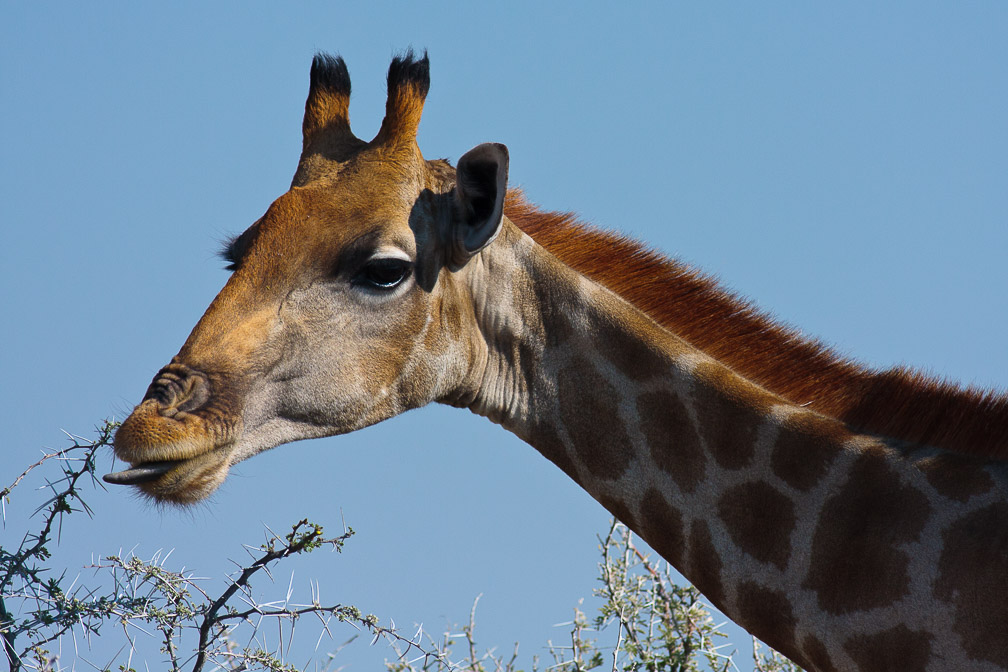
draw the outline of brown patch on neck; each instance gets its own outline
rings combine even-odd
[[[755,481],[749,481],[727,489],[718,500],[717,513],[737,548],[762,562],[775,564],[782,571],[786,570],[791,554],[791,537],[797,521],[794,506],[788,497],[767,483]]]
[[[830,614],[844,614],[887,606],[903,598],[910,590],[909,556],[905,544],[917,541],[932,511],[927,499],[920,491],[909,485],[903,485],[888,459],[889,455],[880,450],[866,450],[851,466],[846,482],[834,490],[823,506],[811,542],[811,555],[808,574],[800,585],[816,592],[819,607]]]
[[[888,672],[892,670],[924,670],[930,661],[932,636],[926,632],[910,630],[902,624],[876,634],[864,634],[853,637],[845,643],[845,648],[859,669],[865,672]]]
[[[935,596],[952,604],[955,609],[955,622],[953,628],[961,638],[963,648],[971,658],[988,661],[1003,667],[1008,666],[1008,606],[1003,598],[1004,590],[1004,578],[1008,573],[1008,539],[1005,531],[1008,527],[1008,504],[995,503],[965,516],[950,526],[943,534],[945,548],[938,566],[939,574],[934,586]]]
[[[687,557],[686,568],[689,573],[684,576],[706,596],[715,607],[724,611],[726,606],[725,594],[721,576],[723,566],[720,558],[713,544],[710,528],[705,520],[695,520],[692,525],[687,542]]]
[[[841,357],[821,343],[801,337],[797,332],[770,319],[751,304],[724,290],[712,279],[623,236],[590,228],[570,214],[543,212],[527,202],[519,190],[510,190],[504,208],[508,218],[565,264],[624,298],[664,327],[748,379],[791,402],[841,420],[854,430],[923,445],[930,445],[959,452],[992,457],[1008,457],[1008,394],[993,391],[962,387],[909,369],[873,370]]]
[[[837,672],[835,667],[824,644],[819,639],[812,635],[808,635],[802,640],[803,657],[807,662],[804,666],[808,669],[820,672]]]
[[[625,429],[600,400],[618,398],[618,393],[591,365],[580,358],[575,358],[569,368],[560,374],[557,395],[573,410],[574,416],[565,418],[564,424],[577,452],[577,459],[597,478],[611,481],[619,479],[633,461],[634,455]]]
[[[636,407],[651,459],[658,468],[669,474],[683,492],[690,495],[703,480],[707,470],[707,458],[699,435],[696,430],[685,405],[673,391],[661,390],[638,395]]]
[[[794,660],[801,662],[806,667],[810,667],[802,658],[800,650],[796,647],[794,633],[796,621],[786,594],[763,587],[754,582],[746,581],[738,587],[738,621],[752,634]]]

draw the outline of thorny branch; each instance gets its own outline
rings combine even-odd
[[[286,536],[286,543],[274,536],[262,548],[264,554],[242,570],[240,575],[206,610],[199,628],[199,638],[196,661],[193,671],[200,672],[207,659],[208,647],[222,631],[218,626],[228,619],[237,618],[243,619],[255,612],[263,616],[285,616],[293,618],[305,613],[322,612],[341,616],[341,620],[347,616],[359,616],[359,612],[348,611],[340,605],[329,607],[313,604],[301,610],[278,610],[268,613],[257,607],[245,612],[244,618],[236,612],[220,616],[219,612],[238,591],[246,588],[252,576],[270,564],[287,557],[328,545],[340,551],[346,541],[354,532],[348,529],[342,536],[329,539],[323,538],[323,527],[303,519],[294,525],[291,532]]]
[[[169,554],[156,554],[151,560],[113,555],[89,566],[98,578],[112,581],[110,587],[65,584],[65,574],[51,576],[49,545],[67,515],[81,511],[94,515],[79,493],[83,484],[102,485],[94,478],[96,451],[110,447],[115,424],[105,422],[93,442],[70,436],[74,444],[65,450],[45,454],[0,492],[0,502],[5,502],[32,471],[52,461],[60,463],[61,477],[45,482],[51,496],[35,511],[42,514],[39,532],[27,532],[14,552],[0,547],[0,635],[10,670],[33,669],[51,671],[64,668],[46,648],[70,633],[80,633],[88,643],[106,622],[120,626],[126,643],[115,656],[126,655],[119,669],[131,671],[137,642],[144,637],[157,637],[170,670],[201,672],[208,663],[232,671],[259,669],[274,672],[297,672],[288,661],[297,620],[311,614],[321,623],[317,648],[334,620],[373,634],[372,644],[383,638],[396,654],[385,666],[391,672],[517,672],[518,644],[509,656],[496,655],[493,648],[480,655],[475,636],[477,595],[462,631],[467,649],[462,663],[451,662],[455,635],[447,631],[437,640],[419,626],[410,638],[351,605],[322,603],[315,581],[310,602],[301,604],[261,602],[252,589],[252,579],[261,572],[272,578],[270,566],[296,555],[328,546],[340,552],[354,530],[327,539],[321,526],[302,519],[283,537],[271,533],[249,562],[241,566],[220,594],[213,598],[192,574],[165,568]],[[600,537],[599,587],[593,594],[603,602],[592,622],[577,607],[570,625],[570,646],[547,646],[552,663],[541,668],[538,656],[532,658],[531,671],[585,672],[603,665],[605,651],[611,654],[611,672],[692,672],[702,669],[727,670],[735,666],[730,655],[721,653],[724,638],[694,588],[675,584],[665,563],[653,561],[635,545],[631,532],[614,520],[604,538]],[[772,651],[765,655],[754,650],[755,669],[761,672],[794,672],[799,669]],[[267,648],[259,633],[265,621],[278,624],[279,645]],[[599,645],[589,634],[603,635],[615,623],[610,645]],[[246,647],[235,643],[239,632],[249,633]],[[112,661],[94,668],[112,670]],[[324,669],[334,662],[333,654],[328,655]]]
[[[44,607],[46,603],[59,602],[64,597],[59,585],[62,578],[44,580],[42,574],[47,571],[43,564],[51,556],[48,548],[54,524],[61,528],[64,516],[79,511],[85,511],[90,517],[93,513],[80,496],[77,484],[86,476],[90,478],[93,485],[98,483],[94,476],[96,451],[103,446],[108,446],[116,426],[108,421],[98,429],[98,438],[91,443],[72,436],[74,444],[65,450],[46,454],[38,461],[23,471],[12,484],[0,492],[0,499],[4,504],[4,518],[6,523],[6,502],[14,488],[35,468],[52,459],[60,461],[62,476],[54,481],[46,481],[52,496],[36,509],[36,514],[45,510],[41,530],[36,533],[26,532],[14,553],[0,547],[0,628],[5,656],[10,670],[19,670],[30,647],[18,653],[15,642],[20,635],[36,636],[43,628],[55,628],[55,632],[39,640],[40,645],[53,641],[72,627],[76,619],[71,605],[70,614],[61,609],[54,613]],[[37,608],[22,619],[13,613],[9,605],[10,598],[19,598],[25,602],[34,602]]]
[[[45,561],[51,557],[47,545],[65,515],[81,511],[94,514],[80,496],[81,479],[89,475],[92,484],[102,487],[94,476],[97,450],[110,447],[116,425],[107,422],[98,429],[98,437],[90,443],[74,436],[72,447],[47,454],[25,470],[2,493],[4,502],[33,470],[52,460],[60,460],[62,476],[45,484],[52,494],[35,512],[43,512],[40,532],[26,532],[18,548],[13,552],[0,547],[0,631],[9,670],[56,670],[60,663],[46,648],[77,628],[88,642],[106,622],[119,624],[125,637],[127,660],[120,668],[130,670],[138,632],[148,635],[158,632],[169,669],[201,671],[210,660],[223,669],[295,670],[283,661],[285,636],[288,651],[296,620],[311,613],[319,618],[323,635],[330,634],[330,619],[371,631],[375,636],[449,665],[437,650],[430,650],[420,639],[420,631],[411,639],[378,624],[376,616],[363,614],[356,606],[339,604],[322,605],[314,583],[311,604],[277,606],[257,600],[249,584],[253,576],[288,557],[327,546],[339,551],[354,532],[349,527],[339,536],[327,539],[321,526],[306,520],[298,521],[284,538],[271,533],[252,562],[242,567],[223,592],[214,598],[201,588],[193,575],[166,569],[160,552],[148,562],[137,557],[112,555],[86,568],[111,581],[110,588],[77,586],[77,579],[66,589],[63,575],[47,579]],[[263,619],[273,619],[281,625],[280,645],[273,654],[256,644]],[[250,645],[242,649],[233,642],[237,626],[251,626]],[[179,647],[186,632],[196,635],[195,648]],[[239,596],[249,607],[239,610],[231,603]],[[283,623],[289,623],[284,635]]]

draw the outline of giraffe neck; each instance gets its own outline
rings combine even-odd
[[[1002,577],[1008,576],[1008,477],[1002,464],[921,447],[888,445],[875,438],[851,433],[842,423],[790,404],[751,383],[658,326],[620,298],[568,268],[506,221],[501,243],[486,250],[475,281],[475,310],[485,344],[478,389],[467,404],[532,444],[651,545],[728,616],[808,669],[862,669],[891,659],[893,669],[938,655],[948,660],[989,660],[1008,667],[1008,594]],[[993,526],[977,551],[977,525]],[[958,547],[968,546],[966,570]]]

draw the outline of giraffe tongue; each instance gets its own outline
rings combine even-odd
[[[143,463],[126,470],[107,474],[102,477],[105,482],[120,485],[137,485],[155,480],[178,465],[181,461],[163,461],[157,462]]]

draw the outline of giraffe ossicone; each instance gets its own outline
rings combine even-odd
[[[790,332],[697,273],[623,238],[585,227],[567,215],[539,211],[507,187],[508,153],[502,144],[479,145],[453,165],[422,157],[415,138],[429,84],[428,58],[405,54],[390,65],[385,119],[374,140],[355,137],[347,114],[351,80],[342,59],[319,54],[312,65],[303,126],[303,151],[290,189],[224,251],[233,273],[177,354],[159,373],[115,437],[115,453],[131,467],[106,479],[135,486],[156,500],[186,504],[203,499],[220,485],[232,464],[289,441],[347,433],[433,401],[470,409],[504,426],[540,451],[656,549],[732,619],[809,670],[1008,670],[1008,396],[936,382],[909,370],[870,371]]]

